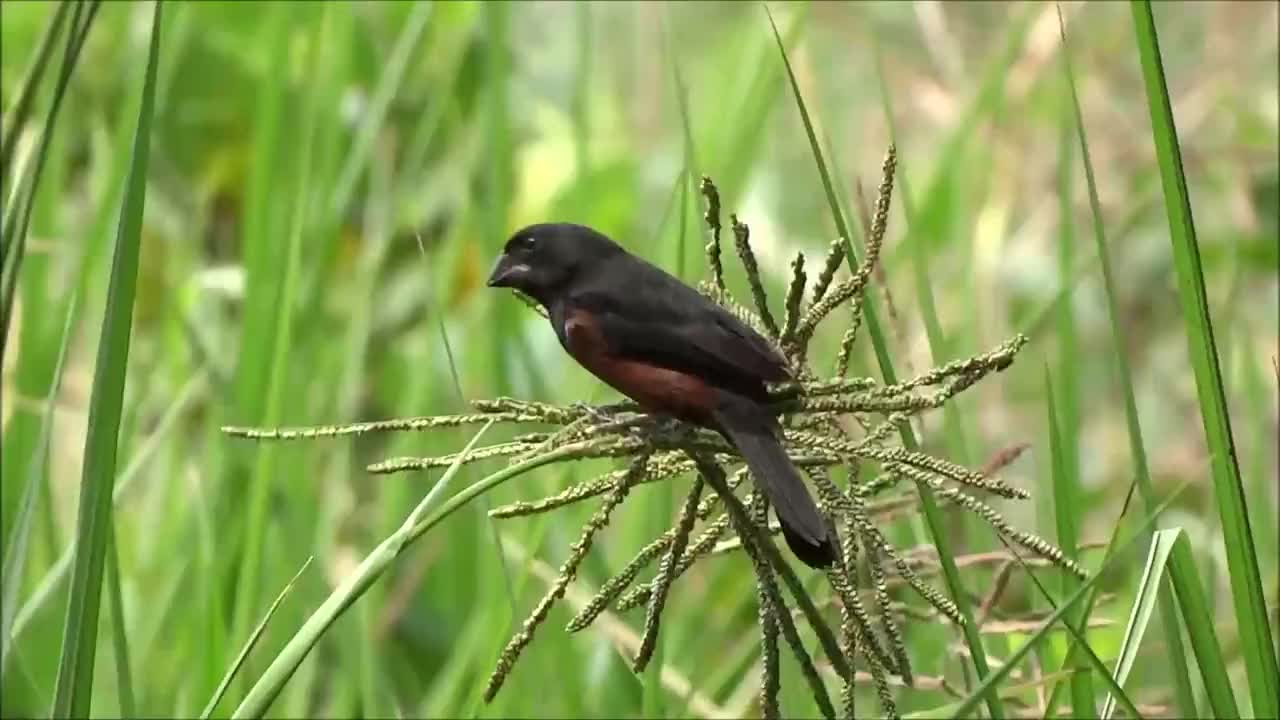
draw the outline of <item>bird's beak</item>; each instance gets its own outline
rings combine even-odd
[[[498,259],[487,281],[488,287],[516,287],[521,279],[528,274],[530,268],[528,264],[514,260],[508,255],[504,253]]]

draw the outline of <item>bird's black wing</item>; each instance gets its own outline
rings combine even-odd
[[[789,377],[785,360],[772,344],[723,308],[654,266],[633,257],[624,257],[610,264],[603,272],[572,294],[572,304],[593,314],[613,354],[696,375],[714,384],[758,396],[762,383],[783,381]]]

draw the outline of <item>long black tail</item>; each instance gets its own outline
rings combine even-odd
[[[810,495],[798,471],[790,461],[779,438],[780,430],[774,417],[751,399],[721,390],[720,401],[713,415],[719,430],[739,451],[745,460],[758,487],[762,489],[775,509],[788,544],[794,554],[807,565],[817,568],[829,567],[835,559],[835,551],[827,524]]]

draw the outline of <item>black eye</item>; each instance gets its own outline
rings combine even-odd
[[[526,249],[530,249],[534,247],[535,243],[535,238],[532,236],[524,236],[519,239],[518,243],[521,248]]]

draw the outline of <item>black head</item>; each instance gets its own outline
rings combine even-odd
[[[507,242],[488,279],[489,287],[510,287],[521,291],[546,305],[583,273],[591,271],[597,264],[624,251],[606,236],[586,226],[564,223],[530,225],[514,233]]]

